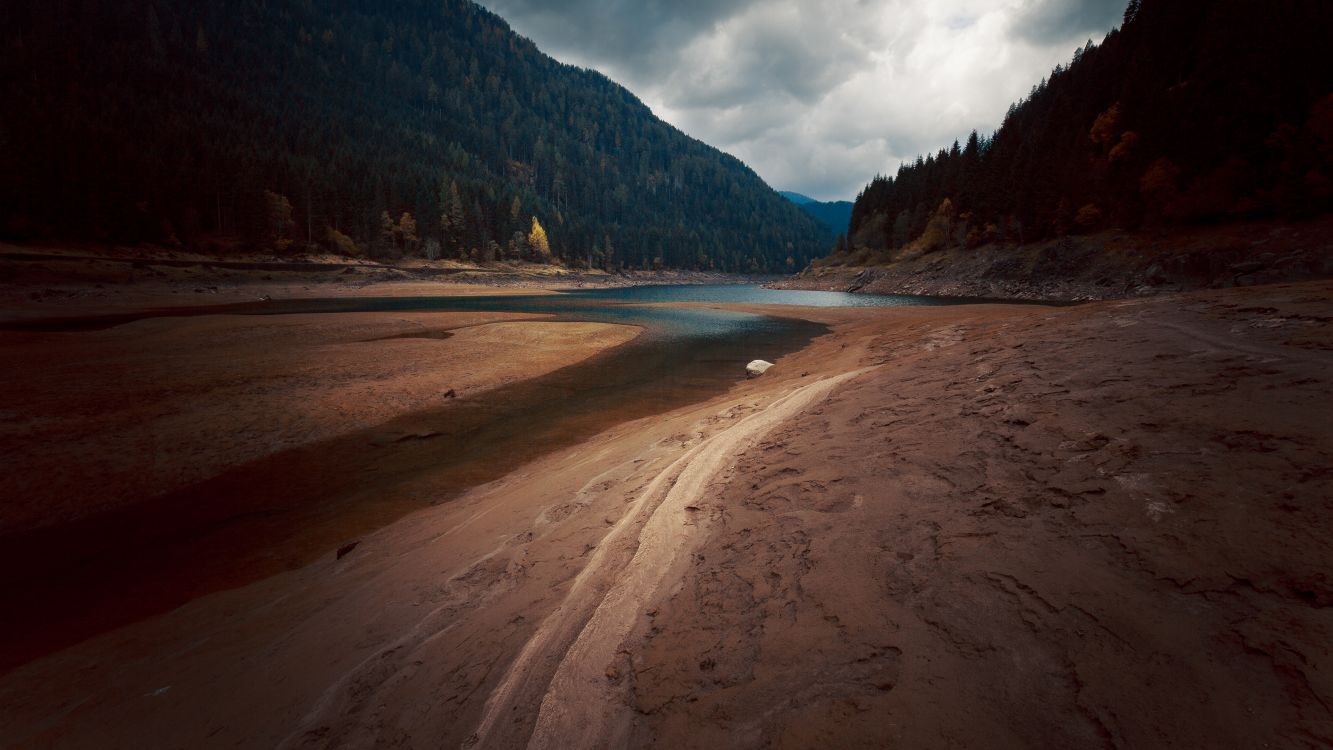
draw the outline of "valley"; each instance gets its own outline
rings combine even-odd
[[[0,749],[731,749],[1330,748],[1333,742],[1333,59],[1325,51],[1333,3],[1292,0],[1100,0],[988,3],[888,0],[581,3],[532,0],[143,0],[10,0],[0,17],[0,273]]]

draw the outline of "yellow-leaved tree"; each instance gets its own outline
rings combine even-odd
[[[550,259],[551,254],[548,237],[545,230],[535,216],[533,215],[531,229],[527,238],[529,246],[532,250],[537,259],[544,262]]]

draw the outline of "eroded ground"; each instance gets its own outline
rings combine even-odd
[[[1333,742],[1333,536],[1333,391],[1329,288],[1322,286],[1105,304],[996,322],[906,326],[876,338],[869,354],[884,366],[848,385],[738,458],[734,476],[702,506],[714,526],[677,591],[653,609],[630,648],[635,744],[660,746],[897,747],[1318,747]]]
[[[1327,413],[1333,388],[1333,285],[1313,283],[1097,304],[1074,308],[989,307],[806,311],[835,332],[712,402],[621,426],[367,536],[352,552],[182,606],[0,676],[0,745],[140,748],[146,736],[162,747],[554,747],[630,745],[668,747],[1322,747],[1333,741],[1333,548],[1333,442]],[[428,500],[436,490],[425,476],[395,490]]]

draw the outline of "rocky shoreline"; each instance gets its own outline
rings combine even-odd
[[[1246,225],[1165,233],[1109,234],[1066,238],[1022,246],[989,245],[974,249],[955,249],[922,255],[879,266],[812,266],[796,276],[768,285],[773,288],[871,293],[1053,301],[1084,301],[1148,296],[1163,293],[1250,286],[1333,277],[1333,222],[1322,220],[1301,225]]]

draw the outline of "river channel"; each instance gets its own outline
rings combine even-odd
[[[744,364],[753,359],[777,361],[828,331],[824,326],[794,317],[764,315],[702,306],[671,306],[678,302],[880,307],[969,303],[973,300],[768,290],[754,285],[622,287],[528,296],[306,299],[158,310],[95,317],[12,321],[5,328],[72,332],[108,328],[146,318],[226,314],[261,315],[360,312],[487,311],[541,313],[560,320],[629,324],[643,329],[635,340],[544,376],[423,409],[369,430],[335,437],[232,468],[204,482],[104,515],[0,540],[0,604],[24,602],[0,628],[6,646],[1,669],[221,589],[239,586],[304,564],[426,505],[415,493],[396,490],[428,475],[434,504],[505,475],[543,454],[579,443],[619,423],[659,414],[722,394],[744,378]]]

